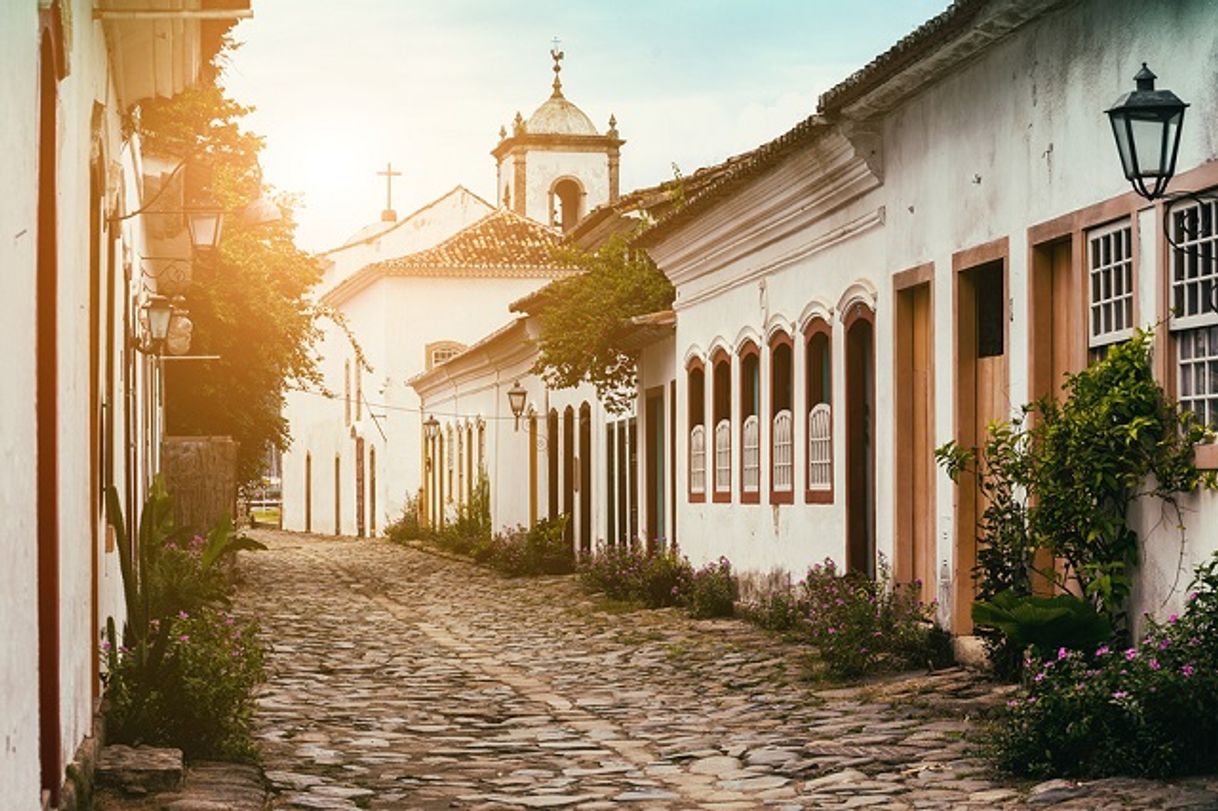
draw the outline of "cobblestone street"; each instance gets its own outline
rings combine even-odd
[[[1003,690],[961,669],[860,687],[816,692],[803,678],[803,652],[738,621],[695,621],[676,611],[613,612],[581,593],[573,579],[507,580],[466,563],[382,542],[261,531],[269,551],[242,556],[239,609],[260,619],[268,643],[270,683],[262,690],[257,727],[276,808],[613,808],[628,805],[659,808],[957,808],[961,807],[1152,808],[1218,808],[1218,779],[1167,784],[1128,780],[1016,784],[991,774],[971,753],[969,717],[1003,699]]]

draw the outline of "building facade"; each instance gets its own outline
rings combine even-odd
[[[0,32],[0,109],[0,149],[6,157],[5,193],[0,201],[0,334],[6,347],[6,383],[0,396],[0,449],[8,462],[0,492],[7,527],[0,540],[6,566],[0,574],[0,636],[6,647],[0,670],[0,779],[6,808],[72,807],[76,799],[64,770],[90,742],[99,695],[99,634],[109,616],[121,625],[124,614],[117,548],[133,539],[116,537],[108,526],[104,494],[111,485],[118,490],[128,527],[135,525],[143,494],[158,468],[161,427],[160,366],[156,356],[140,351],[142,308],[160,284],[147,260],[178,241],[182,218],[141,214],[161,180],[157,165],[124,126],[124,119],[142,99],[170,96],[213,75],[209,62],[234,19],[249,15],[248,3],[230,3],[204,21],[196,12],[212,3],[170,1],[154,19],[121,14],[126,2],[96,3],[83,0],[21,0],[5,4]],[[180,183],[161,196],[161,203],[182,209]]]

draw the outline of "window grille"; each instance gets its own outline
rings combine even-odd
[[[1183,408],[1192,411],[1198,420],[1210,426],[1218,426],[1218,313],[1214,309],[1213,295],[1218,281],[1218,200],[1202,200],[1183,203],[1172,209],[1169,227],[1173,244],[1171,255],[1171,293],[1172,311],[1170,325],[1175,341],[1177,360],[1177,399]]]
[[[1093,348],[1127,340],[1131,335],[1134,322],[1132,236],[1131,228],[1128,221],[1090,231],[1087,236],[1089,287],[1089,347]]]
[[[742,491],[752,493],[759,491],[760,467],[759,418],[754,414],[747,417],[743,424],[742,451]]]
[[[694,494],[704,494],[706,490],[706,460],[705,429],[703,425],[698,425],[691,429],[690,436],[690,492]]]
[[[730,420],[724,419],[717,424],[714,431],[715,445],[715,492],[720,493],[726,493],[731,491],[731,435]]]
[[[830,404],[819,403],[812,408],[808,416],[808,489],[814,491],[827,491],[832,489],[831,409]]]
[[[784,409],[774,415],[772,426],[773,447],[772,452],[772,481],[775,492],[791,492],[793,488],[793,456],[792,415],[790,410]]]

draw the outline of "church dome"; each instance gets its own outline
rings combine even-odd
[[[525,126],[527,132],[531,134],[594,135],[599,134],[590,118],[574,104],[561,95],[561,92],[556,92],[539,107],[527,120]]]

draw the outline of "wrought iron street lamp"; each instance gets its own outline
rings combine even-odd
[[[185,210],[192,247],[197,251],[204,252],[214,251],[219,245],[225,212],[220,206],[209,199],[198,205],[190,207]]]
[[[1139,194],[1150,201],[1164,195],[1175,170],[1184,113],[1188,106],[1171,91],[1155,89],[1156,76],[1145,63],[1134,78],[1136,89],[1123,95],[1107,110],[1125,175]]]
[[[439,423],[433,415],[429,415],[423,424],[425,437],[429,440],[434,440],[439,433]]]
[[[519,430],[520,419],[524,412],[526,397],[527,399],[527,392],[517,379],[507,393],[509,403],[514,419],[515,431]]]

